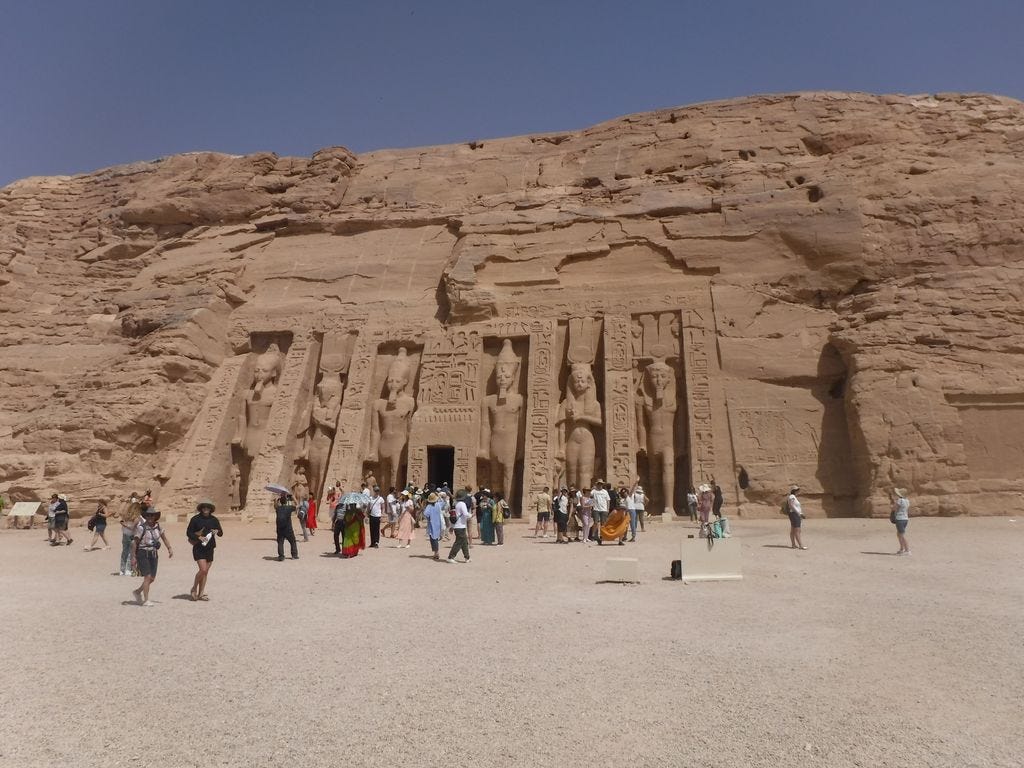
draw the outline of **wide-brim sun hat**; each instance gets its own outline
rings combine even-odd
[[[702,484],[698,487],[698,491],[702,493],[710,492],[712,488],[708,485],[706,484]]]
[[[161,514],[159,510],[153,507],[149,507],[139,513],[144,517],[151,517],[159,518]]]
[[[427,497],[427,502],[430,503],[434,503],[438,501],[438,495],[435,493],[430,493]]]
[[[900,498],[906,498],[907,493],[906,489],[902,488],[894,488],[893,490],[896,496]]]
[[[797,485],[791,485],[789,491],[791,493],[796,493],[796,492],[800,491],[800,487]]]
[[[211,513],[215,511],[216,508],[214,503],[211,500],[205,499],[199,502],[196,506],[196,512],[201,512],[204,507],[208,507],[210,509]]]

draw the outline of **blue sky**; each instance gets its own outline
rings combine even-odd
[[[386,147],[416,146],[583,127],[627,113],[757,93],[823,89],[892,92],[985,91],[1024,99],[1024,0],[865,0],[849,1],[741,0],[478,2],[363,2],[158,0],[2,0],[0,8],[0,185],[28,175],[75,173],[192,150],[308,155],[320,147],[342,144],[357,152]]]

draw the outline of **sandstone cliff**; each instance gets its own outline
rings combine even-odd
[[[812,508],[827,514],[886,514],[885,492],[895,484],[909,487],[918,514],[999,513],[1021,510],[1024,421],[1024,104],[990,95],[879,96],[839,93],[810,93],[748,98],[624,117],[582,131],[356,155],[338,146],[305,158],[188,154],[70,177],[30,178],[0,189],[0,491],[21,499],[66,490],[81,515],[94,498],[159,487],[169,479],[218,365],[249,348],[249,331],[323,313],[442,327],[507,316],[530,316],[532,307],[557,304],[586,316],[593,293],[611,294],[638,281],[702,280],[711,287],[717,387],[727,418],[714,438],[730,471],[726,496],[745,511],[772,510],[786,483],[798,482],[808,490]]]

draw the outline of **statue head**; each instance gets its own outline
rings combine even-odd
[[[387,373],[386,386],[388,394],[388,402],[393,405],[399,396],[403,395],[409,383],[411,369],[406,348],[400,347],[396,358],[392,361]]]
[[[590,365],[585,363],[573,363],[570,368],[569,384],[572,394],[577,397],[580,397],[587,393],[593,386],[594,382],[593,374]]]
[[[336,373],[332,375],[329,371],[324,377],[316,386],[316,393],[318,401],[321,406],[326,406],[334,398],[340,398],[342,394],[342,388],[340,379]]]
[[[513,350],[511,340],[505,339],[501,350],[498,356],[495,368],[495,379],[498,386],[499,392],[507,392],[514,389],[518,376],[520,365],[520,360]]]
[[[646,367],[645,375],[656,400],[674,399],[675,395],[674,391],[675,377],[673,370],[664,360],[655,360]]]
[[[272,343],[267,350],[256,358],[254,373],[254,383],[253,387],[256,392],[260,392],[267,385],[276,382],[280,374],[281,364],[281,355],[277,343]]]

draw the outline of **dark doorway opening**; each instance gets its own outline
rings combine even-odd
[[[453,483],[455,456],[455,447],[443,446],[427,446],[427,464],[428,482],[436,487],[446,483],[452,489]]]

